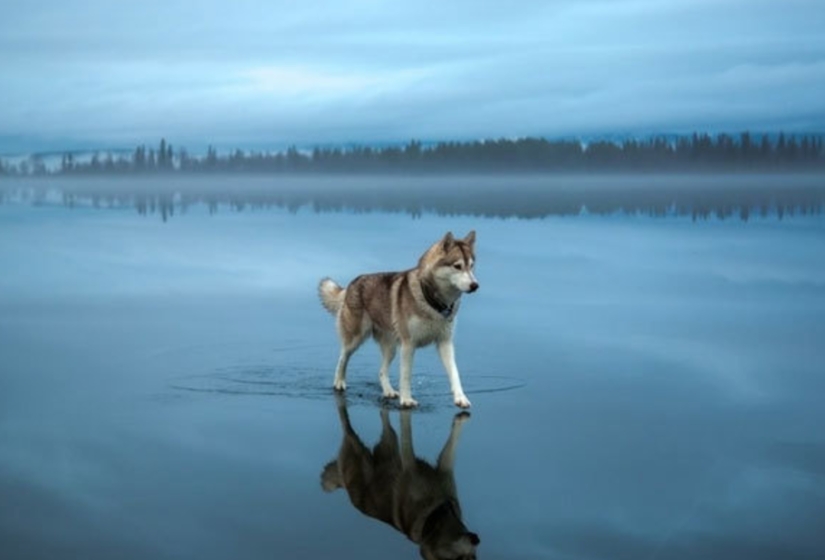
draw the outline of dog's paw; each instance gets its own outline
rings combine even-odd
[[[390,387],[382,390],[382,394],[383,398],[388,399],[394,399],[399,398],[399,392],[394,389]]]
[[[346,391],[347,386],[345,381],[337,381],[337,379],[334,383],[333,387],[335,391],[342,392]]]
[[[399,403],[400,407],[405,408],[412,408],[417,407],[419,403],[414,399],[410,398],[401,398]]]
[[[471,404],[469,400],[466,396],[462,394],[455,397],[454,400],[454,404],[459,407],[465,409],[470,408]]]

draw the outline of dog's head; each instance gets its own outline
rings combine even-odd
[[[452,287],[460,292],[469,293],[475,292],[479,288],[479,284],[474,274],[475,258],[475,245],[476,235],[474,230],[469,232],[464,239],[456,239],[450,231],[440,240],[433,245],[420,259],[419,266],[430,270],[438,282]]]

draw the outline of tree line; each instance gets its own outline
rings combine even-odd
[[[614,141],[549,140],[545,138],[504,139],[462,142],[454,141],[423,144],[419,139],[397,146],[316,147],[310,150],[300,150],[294,146],[279,152],[243,151],[239,149],[221,155],[211,145],[204,156],[192,156],[183,147],[176,150],[163,138],[157,147],[139,146],[130,154],[94,153],[90,159],[81,161],[72,153],[63,153],[59,168],[48,168],[42,156],[35,155],[17,164],[0,162],[0,175],[27,175],[123,174],[132,173],[266,173],[475,172],[620,172],[675,171],[679,172],[773,170],[825,170],[825,153],[822,136],[790,134],[760,135],[743,132],[739,134],[699,134]]]

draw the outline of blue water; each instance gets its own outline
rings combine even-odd
[[[220,210],[215,216],[199,205],[165,222],[127,208],[101,209],[0,204],[0,557],[5,558],[419,558],[417,547],[398,532],[357,512],[343,492],[322,492],[321,469],[337,454],[342,434],[330,385],[338,351],[332,319],[318,304],[315,287],[322,275],[346,282],[361,272],[405,268],[448,229],[461,236],[473,227],[478,235],[477,275],[482,288],[463,303],[456,338],[458,364],[473,408],[458,445],[455,476],[466,525],[480,536],[479,559],[825,558],[825,374],[825,218],[692,221],[688,219],[587,216],[530,220],[371,214]],[[434,462],[450,430],[454,409],[436,352],[427,348],[416,355],[413,393],[423,406],[412,415],[417,454]],[[368,446],[381,434],[377,351],[371,343],[354,356],[348,378],[350,418]],[[397,361],[390,376],[397,383]]]

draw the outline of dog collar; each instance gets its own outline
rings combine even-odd
[[[448,306],[439,300],[432,289],[422,282],[421,286],[423,295],[428,305],[446,319],[449,319],[453,312],[456,303],[454,302]]]
[[[450,306],[438,311],[445,319],[449,318],[453,311],[454,305],[450,305]]]

